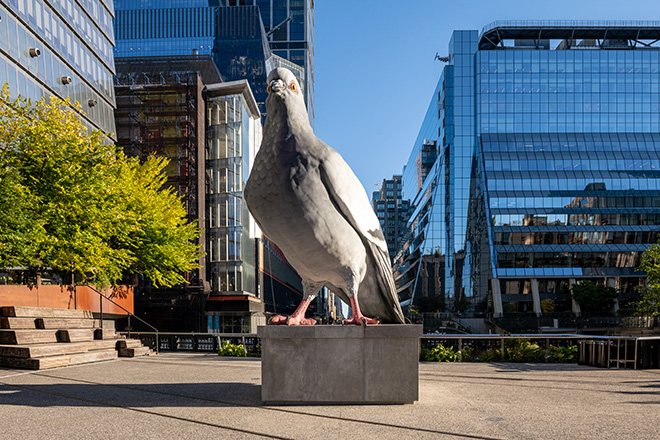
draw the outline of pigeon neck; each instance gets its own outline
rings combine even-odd
[[[280,107],[267,117],[265,131],[268,132],[273,132],[277,138],[283,140],[291,136],[300,136],[312,130],[305,112],[289,112],[286,107]]]

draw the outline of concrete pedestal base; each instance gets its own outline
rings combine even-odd
[[[262,401],[267,404],[331,403],[386,404],[412,403],[418,399],[418,378],[419,338],[422,333],[422,325],[332,326],[323,325],[287,327],[270,325],[257,328],[261,340],[262,362]]]

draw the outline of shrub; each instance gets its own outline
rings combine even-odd
[[[547,361],[553,363],[575,363],[577,356],[577,346],[562,347],[558,347],[550,345],[548,350],[548,354]]]
[[[442,362],[458,362],[460,354],[451,347],[444,347],[443,345],[439,345],[434,348],[428,351],[427,355],[425,360],[429,361]]]
[[[482,353],[476,353],[474,349],[472,347],[466,346],[465,348],[464,346],[460,352],[461,354],[461,360],[464,362],[477,362],[481,361],[480,354]]]
[[[218,354],[219,356],[240,357],[245,357],[245,347],[241,344],[232,344],[228,341],[223,342]]]
[[[537,344],[531,343],[525,339],[505,340],[504,357],[505,361],[526,363],[527,362],[545,362],[545,351]]]

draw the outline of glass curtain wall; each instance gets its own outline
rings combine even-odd
[[[81,103],[81,119],[88,129],[99,129],[109,136],[115,131],[114,115],[115,99],[112,79],[114,74],[114,62],[112,49],[114,42],[112,23],[114,12],[111,2],[91,0],[77,2],[30,0],[1,0],[0,8],[0,86],[7,83],[12,97],[22,96],[36,101],[44,97],[55,96]]]
[[[250,118],[245,108],[241,94],[209,98],[207,105],[207,172],[208,252],[208,268],[212,291],[221,293],[242,292],[256,294],[255,263],[255,242],[248,229],[249,215],[241,193],[249,174],[249,148]]]

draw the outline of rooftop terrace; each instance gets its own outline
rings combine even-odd
[[[561,20],[512,20],[510,21],[496,21],[485,26],[481,31],[479,37],[479,50],[488,50],[508,47],[517,40],[537,41],[537,48],[547,49],[593,48],[617,49],[628,48],[659,48],[655,45],[660,39],[660,21],[613,21]],[[549,40],[565,41],[563,45],[548,45]],[[524,48],[531,49],[530,44],[524,44]],[[617,42],[608,44],[604,42]]]

